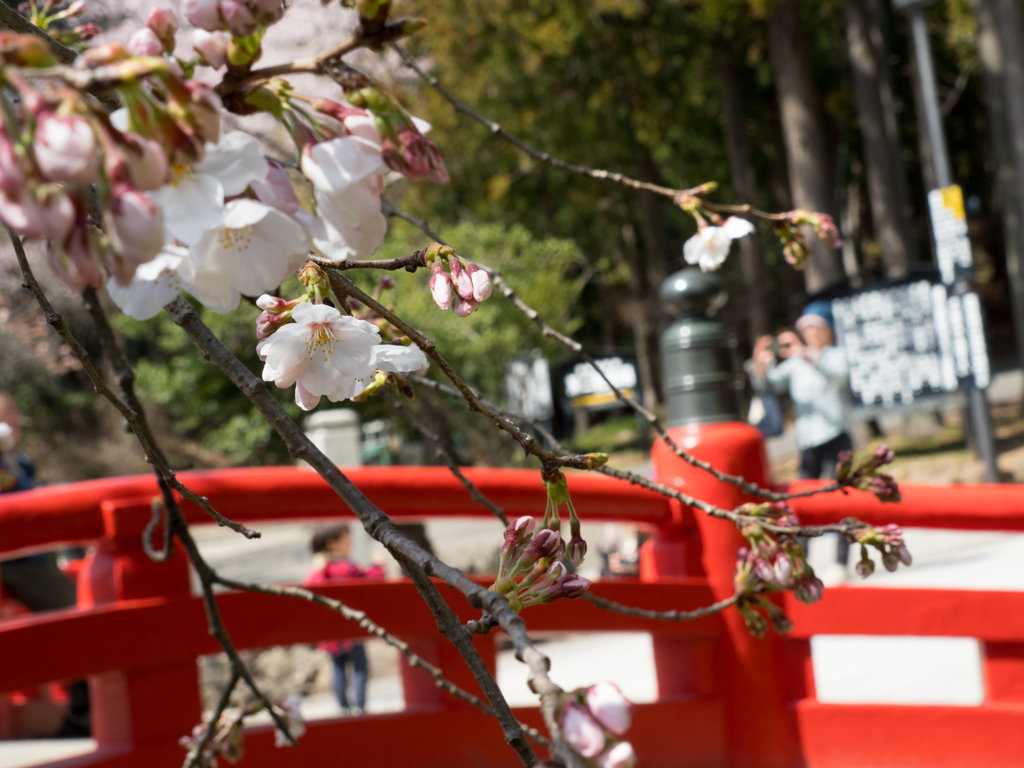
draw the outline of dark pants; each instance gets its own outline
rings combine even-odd
[[[362,644],[356,644],[352,648],[333,657],[335,672],[333,683],[334,691],[341,707],[348,709],[351,705],[360,709],[365,709],[366,692],[368,676],[368,663],[365,648]],[[346,667],[349,662],[352,666],[352,683],[353,699],[350,705],[347,693],[347,674]]]
[[[852,441],[850,435],[846,433],[843,433],[823,444],[802,450],[799,475],[803,479],[834,479],[839,455],[843,451],[852,451]],[[837,561],[844,566],[848,563],[849,553],[849,543],[844,536],[840,535],[837,547]],[[805,540],[803,544],[806,551],[807,544]]]

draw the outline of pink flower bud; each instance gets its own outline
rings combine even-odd
[[[257,339],[263,339],[275,332],[284,325],[294,322],[290,308],[288,311],[278,312],[265,311],[260,314],[257,319]]]
[[[451,269],[452,282],[459,296],[466,300],[474,300],[473,282],[467,269],[463,268],[461,263],[458,259],[454,258],[450,261]]]
[[[502,548],[504,552],[520,543],[525,542],[532,536],[536,526],[536,522],[533,517],[523,516],[510,523],[504,532],[504,544]]]
[[[603,726],[613,734],[620,736],[626,733],[631,726],[634,705],[626,698],[615,684],[608,682],[601,682],[588,688],[585,695],[585,700],[592,716]]]
[[[431,276],[429,285],[433,300],[441,310],[448,310],[451,299],[451,290],[450,279],[447,273],[443,272],[443,265],[439,259],[431,264]]]
[[[65,283],[77,291],[88,285],[99,287],[103,281],[100,250],[90,229],[84,210],[84,206],[79,206],[76,210],[76,222],[64,241],[51,241],[49,245],[49,254],[52,268]]]
[[[605,732],[586,709],[573,702],[567,702],[560,723],[563,736],[568,744],[581,755],[586,758],[595,758],[604,750],[606,739]]]
[[[188,22],[196,28],[211,32],[223,29],[223,21],[220,14],[219,0],[185,0],[182,7],[183,14]]]
[[[478,308],[478,303],[472,299],[464,299],[456,293],[453,297],[453,310],[456,316],[463,318],[467,317]]]
[[[489,273],[476,267],[471,263],[468,268],[473,289],[473,299],[480,303],[490,297],[492,292],[491,279]]]
[[[256,31],[257,23],[253,14],[246,5],[238,0],[221,0],[220,5],[221,14],[228,29],[234,37],[248,37]]]
[[[582,563],[585,557],[587,550],[587,543],[579,536],[573,536],[567,546],[566,551],[566,558],[572,563],[574,567],[579,567]]]
[[[113,192],[105,218],[112,245],[117,254],[132,264],[137,265],[150,261],[160,253],[165,241],[164,221],[161,209],[145,194],[126,185],[116,188]]]
[[[74,223],[75,215],[74,205],[63,191],[53,188],[45,190],[23,187],[14,194],[0,194],[0,218],[18,234],[24,237],[41,238],[62,243],[68,235]]]
[[[901,544],[896,549],[896,554],[899,560],[906,566],[910,566],[912,563],[912,557],[907,547]]]
[[[788,586],[791,580],[793,569],[791,559],[785,555],[779,555],[774,564],[774,582],[779,586]]]
[[[637,763],[637,757],[633,748],[629,742],[619,742],[600,755],[596,760],[597,768],[634,768]]]
[[[403,174],[412,181],[416,181],[425,176],[438,183],[447,183],[449,179],[441,151],[436,143],[422,135],[414,126],[406,124],[398,130],[394,140],[389,136],[385,136],[381,143],[383,161],[393,170]]]
[[[161,7],[157,7],[151,10],[147,18],[146,24],[159,38],[163,40],[174,35],[178,28],[178,21],[173,11],[167,8]]]
[[[130,38],[127,44],[127,48],[130,53],[135,56],[161,56],[164,52],[164,45],[152,29],[146,27],[136,31]]]
[[[38,117],[33,146],[35,158],[40,171],[48,178],[55,181],[90,184],[98,181],[98,153],[93,129],[85,119],[78,117],[59,117],[50,113],[44,113]]]
[[[214,68],[226,66],[228,49],[232,38],[226,32],[218,31],[208,32],[202,29],[195,29],[192,40],[193,49],[198,55],[200,64]]]
[[[557,531],[550,529],[543,529],[534,535],[526,549],[523,557],[524,561],[529,561],[528,565],[531,565],[540,559],[554,557],[559,551],[561,543],[561,539],[560,535]]]
[[[123,140],[118,157],[111,153],[108,157],[108,180],[116,179],[109,166],[115,158],[124,161],[132,186],[141,191],[149,191],[157,189],[166,182],[169,168],[167,156],[159,143],[132,133],[123,134]]]
[[[569,574],[561,579],[557,585],[561,591],[561,596],[567,599],[577,599],[587,592],[592,583],[589,580],[577,574]]]
[[[292,216],[300,209],[299,201],[286,171],[279,163],[268,161],[269,169],[267,176],[261,181],[253,182],[250,185],[259,200],[265,204]]]

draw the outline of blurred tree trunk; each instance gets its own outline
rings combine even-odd
[[[1006,262],[1009,281],[1019,365],[1024,365],[1024,230],[1021,225],[1024,220],[1024,19],[1019,0],[977,0],[974,4],[978,25],[978,46],[986,93],[991,136],[998,169],[997,177],[1003,217]]]
[[[777,91],[793,201],[797,207],[813,211],[830,213],[832,208],[832,192],[824,143],[824,130],[811,73],[805,33],[800,17],[798,0],[779,0],[769,19],[768,28],[770,55]],[[811,256],[805,269],[806,286],[810,293],[817,292],[843,279],[843,270],[838,253],[814,235],[807,233]]]
[[[898,197],[896,174],[900,172],[898,149],[889,145],[880,95],[880,79],[875,52],[870,42],[863,0],[846,0],[844,7],[848,53],[853,78],[859,128],[861,137],[874,232],[879,243],[886,277],[892,279],[902,278],[907,274],[912,250],[910,223],[906,219],[903,202]]]
[[[893,162],[892,177],[896,187],[897,199],[901,202],[904,218],[912,228],[907,232],[910,262],[916,262],[920,257],[913,228],[915,217],[907,180],[900,132],[897,117],[902,107],[897,98],[889,58],[890,54],[885,32],[885,11],[882,4],[884,0],[864,0],[868,37],[874,54],[878,75],[877,82],[889,154]]]
[[[719,37],[715,41],[722,105],[725,120],[726,146],[732,182],[740,203],[755,205],[756,185],[749,144],[745,130],[739,85],[726,41]],[[747,301],[749,334],[752,341],[771,331],[771,325],[768,304],[767,271],[761,250],[757,231],[754,235],[740,238],[741,262]]]
[[[661,285],[669,275],[669,249],[660,207],[665,198],[643,190],[636,196],[636,216],[638,220],[643,247],[643,273],[638,284],[639,313],[647,316],[635,318],[633,325],[636,338],[638,363],[642,386],[642,396],[646,407],[653,408],[657,405],[660,376],[660,356],[658,352],[660,333],[668,326],[667,318],[661,310],[657,298]],[[657,165],[645,144],[638,147],[638,179],[652,183],[661,183]]]

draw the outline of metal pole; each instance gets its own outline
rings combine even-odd
[[[931,50],[922,2],[915,2],[910,8],[911,26],[924,112],[924,117],[932,147],[933,166],[938,187],[946,187],[953,183],[938,97]],[[974,431],[977,452],[985,467],[985,481],[995,483],[999,479],[991,420],[985,390],[978,388],[971,379],[966,386],[969,415]],[[969,291],[969,284],[961,278],[952,287],[954,295],[963,295]],[[898,1],[897,5],[905,5],[907,0]]]

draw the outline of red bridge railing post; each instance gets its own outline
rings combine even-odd
[[[136,750],[148,744],[174,744],[181,735],[188,734],[201,718],[201,704],[196,660],[140,670],[107,672],[90,678],[90,702],[93,736],[101,748],[133,745]],[[187,554],[178,546],[166,562],[154,562],[141,546],[141,535],[151,515],[149,500],[102,502],[105,537],[84,564],[79,577],[78,601],[81,607],[119,601],[156,597],[186,597],[191,594]],[[175,641],[173,628],[168,628],[166,642],[172,646]],[[76,651],[88,655],[90,648],[80,647]],[[154,544],[159,548],[162,540],[158,532]]]
[[[782,671],[784,659],[782,644],[773,632],[759,640],[752,637],[737,610],[726,610],[722,615],[725,632],[719,638],[713,661],[716,689],[723,705],[730,768],[792,768],[803,764],[794,709],[788,704]],[[767,460],[760,432],[744,423],[730,422],[677,428],[668,432],[674,441],[695,456],[725,472],[739,474],[758,484],[767,483]],[[695,516],[701,539],[702,565],[716,600],[726,599],[734,593],[732,577],[735,570],[736,552],[745,541],[731,522],[713,519],[698,511]],[[747,500],[736,486],[718,482],[713,476],[684,462],[661,440],[652,450],[658,481],[728,510]]]

